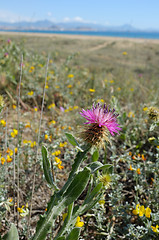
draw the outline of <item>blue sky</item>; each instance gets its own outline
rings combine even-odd
[[[72,20],[84,22],[90,22],[113,26],[121,25],[126,24],[130,24],[137,28],[144,29],[152,28],[155,29],[159,29],[159,0],[55,0],[24,0],[26,1],[18,0],[0,0],[0,21],[8,21],[12,22],[25,20],[29,21],[33,21],[46,19],[50,20],[54,22],[71,21]]]

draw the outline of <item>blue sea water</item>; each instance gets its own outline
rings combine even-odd
[[[79,35],[92,36],[103,36],[114,37],[131,38],[135,38],[152,39],[159,39],[159,32],[140,32],[142,31],[134,32],[130,32],[126,31],[122,32],[116,31],[62,31],[38,30],[1,30],[0,28],[0,33],[1,31],[10,32],[17,32],[32,33],[36,33],[59,34]]]

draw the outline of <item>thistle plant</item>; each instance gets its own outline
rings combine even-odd
[[[92,109],[85,111],[84,108],[80,114],[88,120],[87,124],[88,128],[83,131],[82,135],[84,138],[84,143],[81,147],[77,141],[72,135],[67,133],[66,136],[69,142],[79,150],[75,158],[73,166],[68,178],[62,189],[58,189],[57,183],[53,181],[53,178],[48,157],[47,156],[47,150],[43,145],[42,150],[43,166],[45,178],[54,191],[54,195],[52,196],[47,208],[45,216],[41,217],[40,221],[38,222],[36,232],[33,239],[45,239],[46,236],[51,227],[55,227],[55,221],[58,215],[61,215],[67,208],[67,215],[64,221],[63,225],[59,230],[57,234],[54,239],[70,239],[71,235],[74,239],[78,239],[80,233],[80,229],[77,223],[77,219],[96,204],[99,200],[102,194],[102,191],[104,187],[104,183],[101,181],[94,181],[94,183],[91,181],[92,177],[98,170],[108,169],[112,166],[108,164],[103,165],[103,164],[97,161],[86,165],[84,169],[80,168],[81,164],[86,157],[87,153],[93,145],[100,146],[104,140],[109,141],[109,133],[114,136],[114,133],[118,133],[120,129],[117,123],[117,114],[113,113],[116,112],[107,109],[105,104],[103,107],[98,104],[95,107],[94,104]],[[81,206],[75,204],[82,192],[87,188],[87,193],[85,198]]]
[[[82,110],[81,115],[88,120],[87,127],[82,133],[82,137],[84,137],[84,142],[81,146],[71,134],[65,133],[68,140],[78,151],[67,180],[60,190],[52,175],[51,164],[48,155],[46,147],[42,145],[42,156],[44,175],[46,180],[50,187],[54,192],[48,204],[46,213],[42,216],[37,224],[35,236],[33,236],[33,240],[42,240],[46,239],[48,233],[50,232],[51,228],[56,229],[56,234],[52,235],[54,240],[69,239],[78,239],[80,235],[80,231],[83,223],[80,219],[80,217],[95,205],[101,198],[105,189],[105,182],[109,175],[103,175],[102,178],[96,178],[96,172],[108,171],[113,166],[110,164],[103,164],[97,161],[100,154],[94,154],[94,160],[92,163],[86,164],[84,168],[81,167],[81,163],[87,158],[87,154],[93,146],[100,147],[104,141],[109,142],[110,136],[122,129],[117,125],[117,115],[114,109],[112,111],[105,105],[102,107],[99,103],[90,110]],[[63,224],[57,231],[56,222],[57,217],[62,215],[63,213],[65,216]],[[86,191],[86,196],[80,206],[78,203],[78,199],[84,190]]]

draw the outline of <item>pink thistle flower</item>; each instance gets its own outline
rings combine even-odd
[[[87,126],[81,135],[84,140],[85,141],[92,145],[100,146],[100,145],[104,146],[104,139],[106,142],[110,142],[109,138],[109,134],[111,134],[113,137],[115,132],[116,133],[119,134],[119,132],[117,132],[121,130],[117,122],[117,118],[118,114],[115,114],[115,109],[111,110],[104,104],[103,108],[99,103],[95,106],[94,104],[91,110],[86,109],[88,110],[81,109],[83,110],[79,113],[88,121],[83,124],[87,124],[88,128]]]
[[[8,57],[9,54],[6,52],[5,54],[4,52],[4,57]]]
[[[8,38],[7,43],[10,44],[11,42],[10,38],[9,40]]]
[[[117,118],[118,114],[115,114],[115,109],[111,110],[104,104],[103,108],[99,103],[98,103],[95,107],[93,103],[93,105],[92,109],[88,110],[89,109],[85,110],[83,108],[82,112],[80,112],[81,115],[89,121],[84,124],[98,124],[99,127],[106,126],[112,136],[114,136],[114,133],[118,133],[119,135],[118,131],[121,130],[117,122]]]

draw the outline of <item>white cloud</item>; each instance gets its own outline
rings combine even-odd
[[[77,16],[73,18],[66,17],[61,21],[65,22],[78,22],[85,23],[89,23],[89,22],[78,16]]]
[[[109,26],[110,26],[110,24],[107,20],[105,23],[104,21],[104,25]]]
[[[31,21],[32,19],[28,17],[21,16],[12,12],[4,10],[0,10],[0,21],[7,22],[11,22],[11,23],[23,21]]]
[[[9,11],[1,10],[0,11],[0,21],[4,21],[5,23],[5,21],[9,22],[13,22],[17,21],[18,17],[17,15]]]
[[[78,16],[73,19],[73,20],[77,22],[87,22],[85,21],[80,17],[79,18]]]
[[[69,17],[65,17],[63,20],[63,22],[70,22],[71,20]]]
[[[52,16],[52,14],[53,13],[49,12],[48,11],[47,16],[51,17],[49,16]]]

